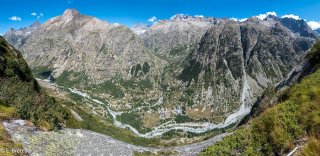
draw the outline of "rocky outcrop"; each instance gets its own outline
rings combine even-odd
[[[186,15],[178,14],[174,16],[169,20],[160,20],[156,22],[146,29],[145,32],[140,34],[140,37],[143,41],[145,46],[150,50],[159,55],[164,56],[168,59],[172,58],[176,59],[176,57],[181,56],[185,56],[188,54],[189,50],[192,46],[196,45],[197,43],[209,28],[212,25],[216,24],[216,19],[212,18],[196,17]]]

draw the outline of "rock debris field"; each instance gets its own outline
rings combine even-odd
[[[177,155],[189,156],[196,155],[200,152],[205,148],[219,141],[228,134],[222,134],[201,142],[187,145],[183,146],[171,147],[147,147],[137,146],[130,144],[114,139],[109,136],[93,132],[87,130],[77,129],[64,129],[57,131],[46,132],[38,131],[32,126],[28,126],[24,120],[16,120],[8,122],[2,122],[8,132],[12,137],[13,140],[18,143],[21,143],[24,149],[29,152],[30,156],[57,155],[61,155],[68,156],[66,155],[87,156],[130,156],[134,154],[134,151],[139,152],[150,152],[156,154],[161,151],[169,151],[173,152]]]

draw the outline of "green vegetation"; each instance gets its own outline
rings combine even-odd
[[[315,156],[319,154],[320,148],[320,142],[317,138],[313,137],[311,137],[307,143],[303,148],[300,154],[298,155],[303,156]]]
[[[207,88],[211,85],[213,77],[212,74],[211,67],[210,69],[211,64],[207,65],[207,66],[205,70],[204,81],[204,85],[205,89],[209,89]]]
[[[288,98],[283,102],[264,112],[258,117],[249,122],[249,126],[245,127],[241,127],[232,135],[225,138],[220,142],[205,150],[201,155],[239,155],[237,154],[246,155],[281,155],[288,152],[293,149],[295,145],[295,141],[303,138],[314,137],[318,140],[320,139],[320,69],[318,71],[305,78],[300,84],[298,84],[291,89],[288,94]],[[307,148],[309,147],[318,146],[318,144],[314,141],[305,147],[305,151],[313,151],[313,148]]]
[[[144,73],[145,74],[146,74],[150,71],[150,67],[148,63],[146,62],[144,62],[143,67],[143,69],[142,69]]]
[[[309,62],[312,65],[310,66],[315,66],[316,68],[319,67],[320,57],[320,42],[317,42],[313,47],[309,53],[308,53],[307,57],[310,59]]]
[[[45,79],[49,77],[52,73],[52,69],[51,69],[47,67],[37,67],[33,69],[32,70],[36,77],[38,77],[42,79]]]
[[[178,80],[179,79],[185,82],[189,82],[189,86],[190,84],[193,79],[197,82],[198,81],[198,77],[201,71],[202,67],[202,65],[198,62],[195,60],[191,60],[188,67],[183,69],[182,73],[178,76]]]
[[[179,46],[181,47],[176,47],[172,49],[169,53],[170,56],[178,56],[185,53],[187,49],[187,46]]]
[[[95,85],[92,86],[93,90],[96,91],[101,92],[105,92],[111,95],[115,98],[122,98],[124,97],[124,93],[119,86],[114,83],[113,82],[109,80],[110,81],[107,81],[101,84]]]
[[[13,118],[15,114],[15,108],[13,107],[5,106],[5,103],[4,105],[3,101],[0,100],[0,121],[3,120],[5,120]]]
[[[143,79],[141,80],[133,78],[132,79],[126,80],[121,79],[120,81],[120,85],[126,89],[128,90],[129,89],[141,89],[139,90],[144,91],[146,89],[151,89],[153,88],[153,84],[151,80],[147,78],[148,79]]]
[[[123,123],[126,124],[130,125],[135,128],[141,133],[144,133],[149,131],[150,129],[143,127],[143,123],[141,118],[140,115],[134,113],[130,113],[124,112],[126,113],[123,113],[119,116],[117,116],[117,119]]]
[[[138,83],[138,85],[141,90],[148,89],[152,89],[153,85],[151,81],[148,79],[144,79],[146,80],[140,80]]]
[[[88,85],[87,83],[88,81],[89,83],[88,78],[85,74],[81,72],[69,71],[63,71],[63,73],[54,81],[58,84],[62,86],[71,87],[83,85]]]
[[[180,114],[176,116],[175,121],[178,123],[192,122],[194,120],[186,115],[180,115]]]
[[[134,77],[138,77],[144,75],[146,75],[150,70],[150,65],[146,62],[144,62],[143,65],[139,64],[136,65],[131,68],[131,75]]]
[[[0,100],[4,103],[6,107],[15,107],[16,116],[22,119],[30,120],[36,125],[49,130],[61,127],[61,123],[62,123],[69,118],[69,113],[59,104],[52,98],[46,95],[44,92],[35,90],[33,84],[28,83],[26,82],[22,82],[16,79],[0,79],[0,95],[1,99]],[[6,110],[2,108],[1,110]]]
[[[27,64],[22,57],[22,56],[21,52],[18,51],[9,46],[5,40],[1,37],[0,40],[0,77],[15,77],[23,81],[31,81],[33,80],[33,76],[30,70],[27,65]]]
[[[138,64],[134,66],[133,66],[131,70],[131,76],[132,74],[135,78],[136,77],[141,75],[138,75],[140,70],[142,70],[141,66],[142,65]]]
[[[48,130],[60,128],[65,121],[65,120],[69,119],[69,112],[66,110],[52,98],[46,95],[40,88],[37,82],[33,77],[31,72],[23,58],[21,53],[12,47],[1,37],[0,40],[0,105],[0,109],[1,113],[8,117],[15,117],[32,121],[35,125]]]

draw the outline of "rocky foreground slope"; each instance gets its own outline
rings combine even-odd
[[[312,45],[318,37],[317,33],[311,30],[304,20],[297,20],[277,17],[270,15],[262,20],[254,17],[242,22],[226,19],[222,19],[176,15],[172,19],[159,21],[150,26],[141,26],[133,30],[138,34],[123,26],[108,23],[93,17],[82,15],[74,10],[66,10],[63,15],[52,18],[30,34],[20,48],[24,53],[25,58],[39,78],[49,78],[58,85],[68,87],[92,95],[107,107],[112,117],[126,127],[131,126],[133,131],[153,137],[170,131],[179,129],[196,133],[201,133],[213,129],[226,127],[236,122],[249,112],[256,98],[268,87],[283,79]]]

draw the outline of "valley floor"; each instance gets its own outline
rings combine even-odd
[[[190,132],[198,134],[207,132],[212,130],[219,129],[223,129],[235,123],[245,115],[249,113],[250,109],[244,107],[244,103],[239,110],[229,115],[225,122],[217,124],[208,122],[195,122],[177,123],[170,121],[167,122],[155,127],[150,131],[146,133],[141,133],[134,127],[130,125],[123,123],[116,118],[124,112],[118,112],[111,110],[110,106],[111,102],[105,99],[104,102],[94,98],[86,93],[83,92],[74,88],[66,88],[49,82],[45,80],[38,79],[38,82],[45,88],[56,90],[60,90],[53,95],[62,97],[60,98],[65,98],[66,94],[70,93],[75,94],[81,98],[91,101],[95,105],[100,108],[105,109],[104,113],[108,113],[112,116],[113,124],[118,127],[131,130],[134,134],[140,137],[149,138],[154,138],[162,135],[172,130],[182,130],[186,132]],[[162,104],[163,99],[161,96],[156,103],[147,107],[154,107]],[[59,89],[64,88],[66,89],[65,93]],[[142,109],[142,106],[135,109]],[[94,111],[96,110],[91,110]]]

